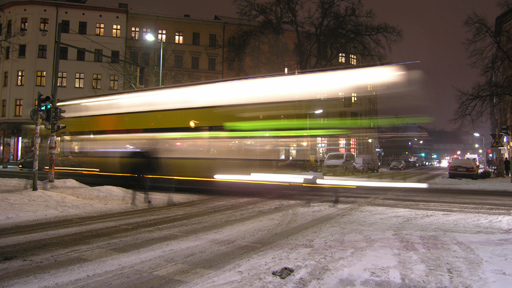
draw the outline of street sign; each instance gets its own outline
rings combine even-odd
[[[491,148],[497,148],[504,147],[504,145],[500,139],[499,138],[501,137],[497,136],[494,140],[491,146]]]

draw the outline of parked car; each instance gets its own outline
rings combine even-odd
[[[362,155],[358,155],[355,159],[355,163],[356,171],[365,173],[370,172],[379,172],[380,166],[377,155],[374,155],[364,154]]]
[[[473,159],[453,159],[450,163],[448,167],[448,177],[450,178],[461,177],[465,177],[470,178],[475,180],[478,179],[478,167],[476,163]]]
[[[390,165],[389,170],[404,170],[406,169],[406,165],[405,161],[401,160],[394,160]]]
[[[332,174],[334,175],[339,174],[352,174],[355,170],[355,156],[351,153],[347,153],[335,152],[327,155],[327,156],[323,164],[322,171],[323,175]]]

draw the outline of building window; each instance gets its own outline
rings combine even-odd
[[[3,29],[2,23],[0,23],[0,37],[2,34],[2,27]]]
[[[177,68],[182,68],[183,66],[183,56],[181,55],[175,55],[174,60],[174,67]]]
[[[47,58],[47,45],[39,45],[38,48],[38,58],[43,58],[43,59]]]
[[[68,58],[68,47],[60,47],[59,59],[62,60],[67,60]]]
[[[151,33],[151,29],[147,28],[142,28],[142,36],[144,41],[147,37],[147,35]]]
[[[191,66],[192,69],[199,69],[199,57],[192,57]]]
[[[5,47],[5,60],[8,60],[10,57],[10,46],[6,46],[8,47]]]
[[[76,60],[79,61],[85,61],[85,54],[86,52],[84,48],[80,48],[78,49],[77,50],[77,56]]]
[[[22,115],[23,99],[16,99],[15,102],[15,115],[13,116],[19,117],[23,116]]]
[[[11,35],[12,31],[12,20],[8,20],[7,23],[6,32],[6,36],[8,39]]]
[[[119,82],[119,76],[117,75],[110,75],[110,82],[109,86],[110,90],[118,90]]]
[[[111,53],[111,63],[119,63],[120,57],[120,52],[115,50],[114,49]]]
[[[161,42],[166,42],[166,30],[158,30],[158,32],[157,39]]]
[[[183,44],[183,31],[179,31],[175,32],[175,43],[178,44]]]
[[[3,83],[3,87],[7,87],[8,85],[8,72],[6,71],[4,72]]]
[[[355,65],[357,64],[356,55],[352,55],[351,53],[350,58],[350,64]]]
[[[18,70],[17,73],[17,86],[24,86],[24,77],[25,75],[24,70]]]
[[[84,73],[76,73],[75,76],[75,88],[84,88],[84,82],[85,78]]]
[[[131,39],[133,39],[138,40],[139,38],[139,27],[132,27],[131,30]]]
[[[95,49],[94,54],[94,62],[102,62],[103,52],[103,50],[101,49]]]
[[[209,34],[209,47],[216,47],[217,45],[216,34]]]
[[[46,71],[37,71],[36,74],[36,86],[45,86],[45,83]]]
[[[79,24],[78,34],[86,35],[87,33],[87,22],[84,22],[80,21]]]
[[[7,101],[8,100],[4,99],[2,101],[2,117],[6,117],[6,113]]]
[[[104,36],[104,27],[105,29],[104,23],[96,23],[96,30],[95,35],[98,36]]]
[[[101,74],[93,74],[93,78],[92,87],[94,89],[101,89]]]
[[[117,24],[113,24],[113,37],[121,37],[121,25]]]
[[[67,73],[65,72],[60,72],[58,73],[58,77],[57,86],[60,87],[66,87],[67,85]]]
[[[213,71],[217,70],[216,69],[216,59],[214,58],[209,58],[208,61],[209,59],[208,64],[208,70]]]
[[[38,30],[45,32],[49,31],[48,30],[49,22],[49,18],[40,18],[40,29]]]
[[[61,31],[61,33],[69,33],[70,29],[70,21],[68,20],[62,20]]]
[[[199,46],[200,44],[200,33],[194,32],[193,34],[193,38],[192,45],[194,45]]]
[[[18,58],[22,58],[26,57],[26,45],[24,44],[20,44],[18,48]]]
[[[20,31],[27,31],[28,27],[28,18],[26,17],[22,17],[21,20]]]
[[[345,53],[339,53],[339,63],[343,63],[344,64],[346,62]]]

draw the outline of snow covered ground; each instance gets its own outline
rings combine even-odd
[[[307,287],[510,287],[512,282],[512,215],[494,215],[483,213],[454,213],[439,211],[417,210],[382,207],[362,206],[354,213],[346,215],[335,225],[330,225],[316,231],[315,235],[305,235],[276,246],[276,250],[263,252],[242,263],[236,263],[210,275],[189,283],[189,287],[250,287],[256,284],[261,287],[303,287],[300,279],[309,279]],[[31,181],[19,179],[0,179],[0,228],[17,224],[88,215],[148,207],[143,202],[143,195],[126,189],[111,186],[89,187],[72,180],[56,180],[48,190],[47,183],[39,183],[40,191],[31,191]],[[511,178],[497,178],[476,180],[462,179],[448,179],[441,177],[430,183],[430,187],[463,188],[512,192]],[[197,195],[150,193],[152,204],[158,206],[189,201],[201,197]],[[325,203],[301,208],[301,216],[305,218],[339,208]],[[266,273],[276,265],[290,267],[296,271],[287,279],[276,281],[276,276]]]

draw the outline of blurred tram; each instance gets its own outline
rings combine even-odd
[[[258,172],[272,173],[280,169],[294,168],[297,163],[307,164],[317,161],[331,149],[339,150],[338,137],[351,137],[355,134],[372,133],[377,125],[394,125],[397,119],[380,119],[375,116],[352,118],[340,113],[340,109],[348,106],[342,101],[353,101],[353,97],[373,97],[399,91],[407,80],[407,71],[400,64],[374,67],[307,72],[290,75],[271,76],[228,80],[131,91],[62,102],[57,105],[65,111],[66,118],[60,122],[67,126],[58,136],[56,171],[85,171],[89,173],[111,173],[125,175],[134,175],[145,169],[155,176],[168,177],[212,177],[217,174],[242,174]],[[140,161],[141,152],[147,157],[152,161]],[[335,145],[330,145],[329,139],[333,139]]]

